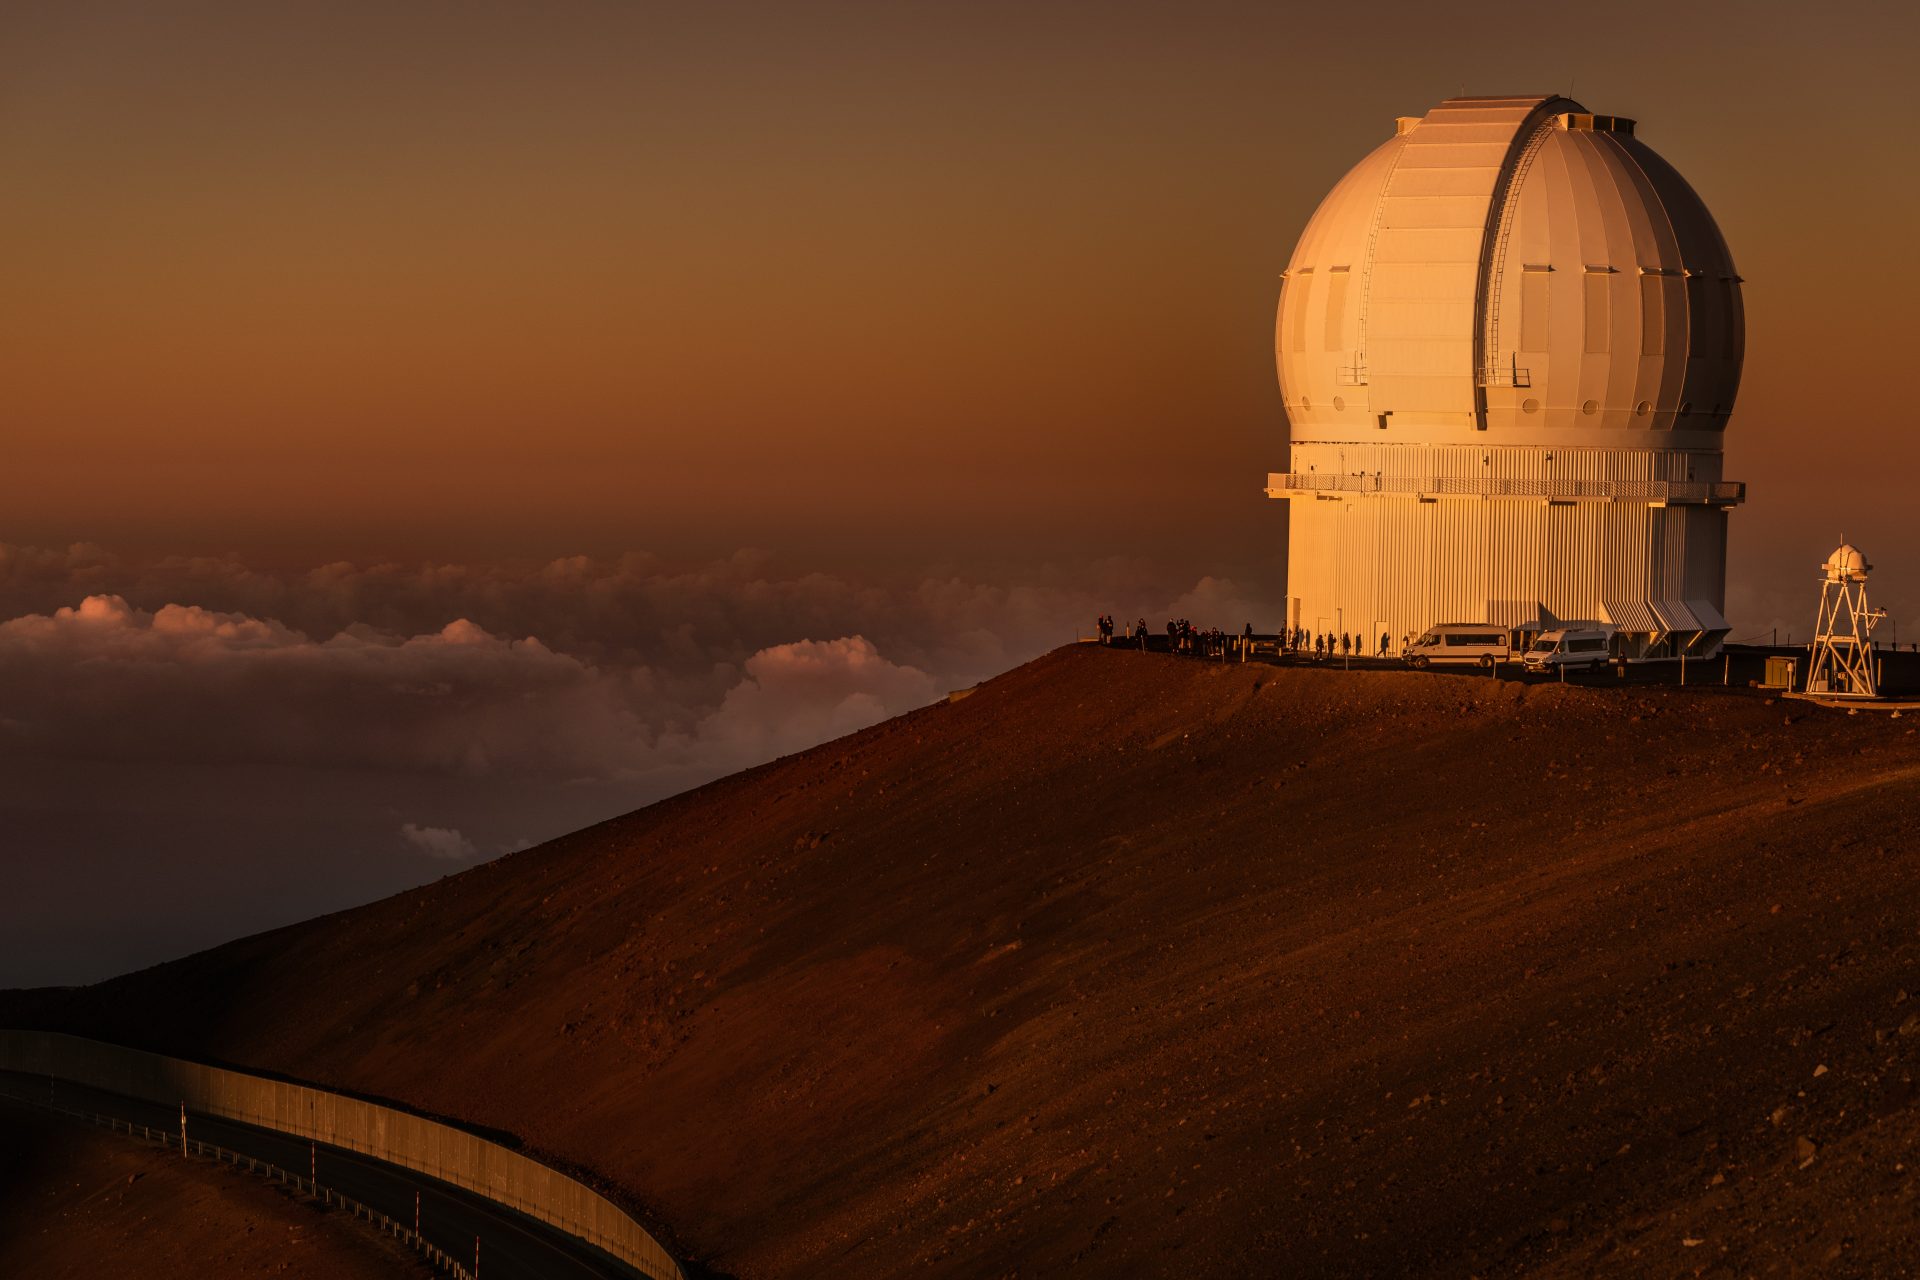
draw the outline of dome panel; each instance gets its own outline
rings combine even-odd
[[[1361,376],[1353,368],[1357,354],[1361,299],[1354,272],[1364,263],[1380,194],[1405,142],[1398,134],[1384,142],[1346,174],[1317,209],[1295,249],[1284,277],[1275,338],[1283,398],[1291,419],[1337,424]],[[1342,409],[1331,408],[1336,396],[1342,400]],[[1317,413],[1306,404],[1322,406]]]

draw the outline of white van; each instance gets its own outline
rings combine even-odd
[[[1533,672],[1542,672],[1557,667],[1568,667],[1597,670],[1609,662],[1613,630],[1608,628],[1589,627],[1555,629],[1543,633],[1522,658],[1524,669]]]
[[[1404,652],[1403,657],[1408,665],[1421,669],[1436,664],[1476,664],[1490,668],[1497,662],[1509,661],[1512,657],[1509,634],[1502,628],[1486,623],[1451,623],[1434,626],[1422,633]]]

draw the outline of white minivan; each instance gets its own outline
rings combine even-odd
[[[1541,672],[1557,667],[1567,667],[1597,670],[1609,661],[1613,631],[1606,628],[1591,627],[1554,629],[1543,633],[1521,659],[1525,670]]]
[[[1418,668],[1439,664],[1475,664],[1491,668],[1496,663],[1511,660],[1510,636],[1503,628],[1483,623],[1450,623],[1430,627],[1409,645],[1402,656],[1408,665]]]

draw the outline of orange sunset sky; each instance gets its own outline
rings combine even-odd
[[[1734,640],[1807,634],[1817,566],[1844,534],[1870,552],[1891,636],[1920,641],[1920,552],[1909,495],[1920,460],[1907,313],[1920,290],[1910,101],[1920,8],[1891,4],[727,4],[71,0],[0,8],[0,441],[0,854],[15,890],[0,905],[0,984],[88,980],[413,885],[919,706],[1062,643],[1102,611],[1273,630],[1285,592],[1285,510],[1261,489],[1286,458],[1271,339],[1280,272],[1318,199],[1395,125],[1453,94],[1569,93],[1597,112],[1629,116],[1714,210],[1746,282],[1747,372],[1727,437],[1727,476],[1750,484],[1732,519],[1727,604]]]
[[[1751,347],[1727,470],[1753,487],[1734,523],[1731,612],[1780,590],[1788,607],[1841,531],[1869,548],[1894,584],[1918,582],[1905,524],[1912,441],[1904,308],[1915,292],[1914,168],[1902,128],[1917,19],[1898,5],[1482,6],[1471,19],[1446,6],[729,5],[210,3],[13,6],[4,22],[0,235],[11,250],[0,343],[8,465],[0,474],[6,541],[57,545],[84,538],[129,551],[235,551],[268,561],[652,550],[703,555],[750,545],[843,562],[1153,553],[1280,577],[1283,514],[1258,491],[1281,449],[1269,333],[1279,270],[1315,201],[1393,122],[1455,92],[1571,91],[1594,109],[1640,118],[1642,136],[1686,174],[1717,214],[1747,281]]]

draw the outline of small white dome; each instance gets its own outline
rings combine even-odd
[[[1828,558],[1823,567],[1829,581],[1864,580],[1871,569],[1863,553],[1850,543],[1843,543]]]

